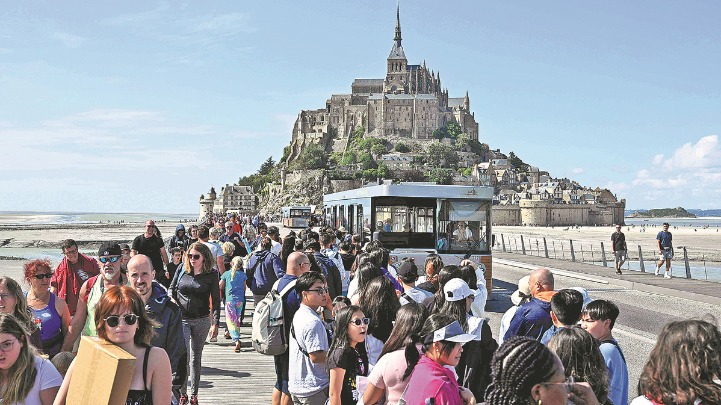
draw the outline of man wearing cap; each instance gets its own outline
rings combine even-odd
[[[401,263],[397,270],[397,279],[403,288],[403,292],[400,296],[400,302],[402,306],[412,302],[421,303],[427,298],[433,296],[433,294],[425,290],[417,288],[415,284],[418,279],[418,269],[413,260],[409,259],[404,259]]]
[[[51,279],[51,284],[50,291],[67,302],[71,316],[75,315],[80,289],[85,281],[99,273],[99,265],[95,260],[79,252],[77,243],[72,239],[67,239],[62,242],[61,246],[64,257],[55,270]]]
[[[231,221],[227,221],[225,224],[225,232],[218,238],[221,243],[229,242],[233,243],[235,248],[233,252],[233,257],[239,256],[244,258],[248,253],[245,247],[245,245],[241,240],[240,235],[234,231],[234,223]]]
[[[621,230],[621,225],[617,224],[615,227],[615,232],[611,235],[612,247],[615,259],[615,268],[618,275],[622,274],[621,268],[626,259],[627,247],[625,238],[625,234]]]
[[[167,288],[171,282],[166,277],[165,267],[169,262],[168,257],[163,240],[156,235],[154,221],[148,220],[145,224],[145,232],[134,239],[132,243],[131,256],[138,254],[144,254],[150,258],[156,273],[156,279]]]
[[[71,348],[81,332],[85,336],[97,336],[95,324],[95,308],[101,296],[109,287],[123,285],[129,285],[127,277],[122,274],[120,266],[121,250],[119,245],[114,242],[106,242],[100,248],[98,252],[98,260],[100,264],[100,274],[90,278],[83,284],[79,292],[79,298],[76,313],[71,322],[68,335],[67,335],[64,343],[63,350]]]
[[[553,325],[550,313],[550,300],[555,293],[554,288],[554,281],[553,274],[547,269],[536,269],[530,274],[529,281],[529,289],[533,298],[528,302],[520,306],[516,311],[511,321],[503,340],[507,340],[514,336],[526,336],[533,339],[540,340],[544,333]]]
[[[512,319],[518,307],[523,304],[531,300],[532,298],[529,287],[529,280],[530,276],[525,276],[518,280],[518,289],[511,294],[510,298],[513,305],[506,311],[502,317],[498,338],[500,343],[504,343],[504,337]]]
[[[174,392],[177,398],[180,398],[179,387],[187,381],[187,372],[186,361],[187,351],[183,335],[181,311],[177,304],[172,301],[163,287],[159,283],[153,281],[155,277],[151,261],[147,256],[140,254],[133,257],[128,264],[128,270],[127,274],[132,288],[136,290],[145,304],[145,309],[149,316],[161,325],[153,328],[154,332],[150,345],[163,348],[167,353],[171,363]]]
[[[583,296],[579,291],[572,289],[562,289],[555,294],[551,299],[551,310],[550,314],[553,325],[545,332],[541,338],[540,342],[546,346],[553,336],[562,328],[569,328],[574,326],[581,320],[581,313],[583,306]]]

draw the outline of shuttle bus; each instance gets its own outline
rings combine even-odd
[[[342,226],[354,234],[366,233],[373,240],[380,240],[391,252],[391,262],[399,261],[407,257],[413,257],[421,272],[426,256],[431,253],[437,253],[442,257],[444,264],[459,264],[465,257],[486,267],[485,277],[489,291],[491,287],[492,268],[491,251],[492,246],[491,213],[493,187],[441,185],[418,183],[376,185],[324,195],[323,200],[323,214],[325,223],[337,229]]]
[[[308,227],[311,217],[312,207],[308,206],[291,206],[287,207],[282,207],[282,223],[284,227],[289,228],[304,228]]]

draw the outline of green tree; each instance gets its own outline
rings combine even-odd
[[[525,163],[512,151],[509,154],[508,158],[509,162],[513,165],[513,167],[520,170],[521,171],[527,171],[529,165]]]
[[[374,156],[378,156],[384,154],[387,150],[385,146],[385,145],[379,143],[375,143],[371,146],[370,150],[371,152]]]
[[[446,168],[455,168],[459,160],[458,155],[453,147],[439,143],[433,143],[427,148],[426,160],[432,167],[439,168],[437,167]]]
[[[377,169],[377,176],[381,178],[391,178],[391,172],[387,165],[383,164],[385,163],[379,163]]]
[[[419,170],[412,170],[408,171],[404,171],[400,176],[401,181],[410,182],[419,182],[426,181],[427,179],[423,172]]]
[[[446,128],[447,136],[448,137],[452,139],[457,139],[458,137],[462,132],[462,130],[459,124],[455,122],[450,122],[446,124]]]
[[[312,143],[314,144],[307,145],[303,150],[297,161],[299,168],[304,169],[316,169],[325,168],[327,161],[327,156],[324,149],[320,145]]]
[[[357,163],[357,157],[356,152],[355,152],[351,150],[347,150],[340,161],[341,166],[342,165],[351,165]]]
[[[466,151],[471,149],[471,140],[470,136],[464,133],[463,133],[459,135],[458,136],[455,141],[455,146],[458,151]]]
[[[453,170],[447,169],[437,168],[433,168],[430,173],[428,177],[430,182],[434,182],[440,185],[448,185],[452,184],[453,176]]]
[[[258,171],[258,174],[262,175],[266,175],[271,173],[271,172],[275,166],[275,162],[271,156],[263,163],[261,165]]]
[[[376,162],[373,158],[370,153],[366,152],[358,156],[358,161],[361,165],[361,169],[364,170],[370,169],[374,169],[378,166]]]
[[[394,150],[399,153],[407,153],[411,151],[410,147],[406,144],[402,142],[398,142],[394,147]]]

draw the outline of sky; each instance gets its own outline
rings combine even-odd
[[[348,94],[354,78],[383,78],[395,34],[396,0],[239,2],[235,1],[174,2],[144,1],[102,2],[0,1],[0,210],[197,213],[199,195],[253,173],[270,155],[277,161],[290,141],[293,124],[300,110],[323,108],[331,94]],[[721,208],[721,24],[721,1],[612,1],[596,2],[460,0],[453,2],[417,1],[399,3],[404,52],[411,64],[425,63],[439,73],[451,97],[462,97],[468,91],[482,141],[506,153],[512,151],[527,162],[559,178],[568,177],[588,186],[606,188],[627,201],[627,208]]]

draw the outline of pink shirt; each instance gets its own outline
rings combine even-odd
[[[396,405],[408,383],[409,379],[402,381],[402,377],[405,372],[407,367],[404,349],[400,349],[393,352],[387,353],[380,358],[368,378],[368,382],[381,389],[385,389],[386,403],[389,405]]]
[[[423,355],[414,369],[410,379],[408,388],[405,399],[407,404],[424,404],[427,398],[434,398],[437,404],[452,405],[463,405],[459,390],[459,386],[455,378],[453,371],[440,365],[436,362]]]

